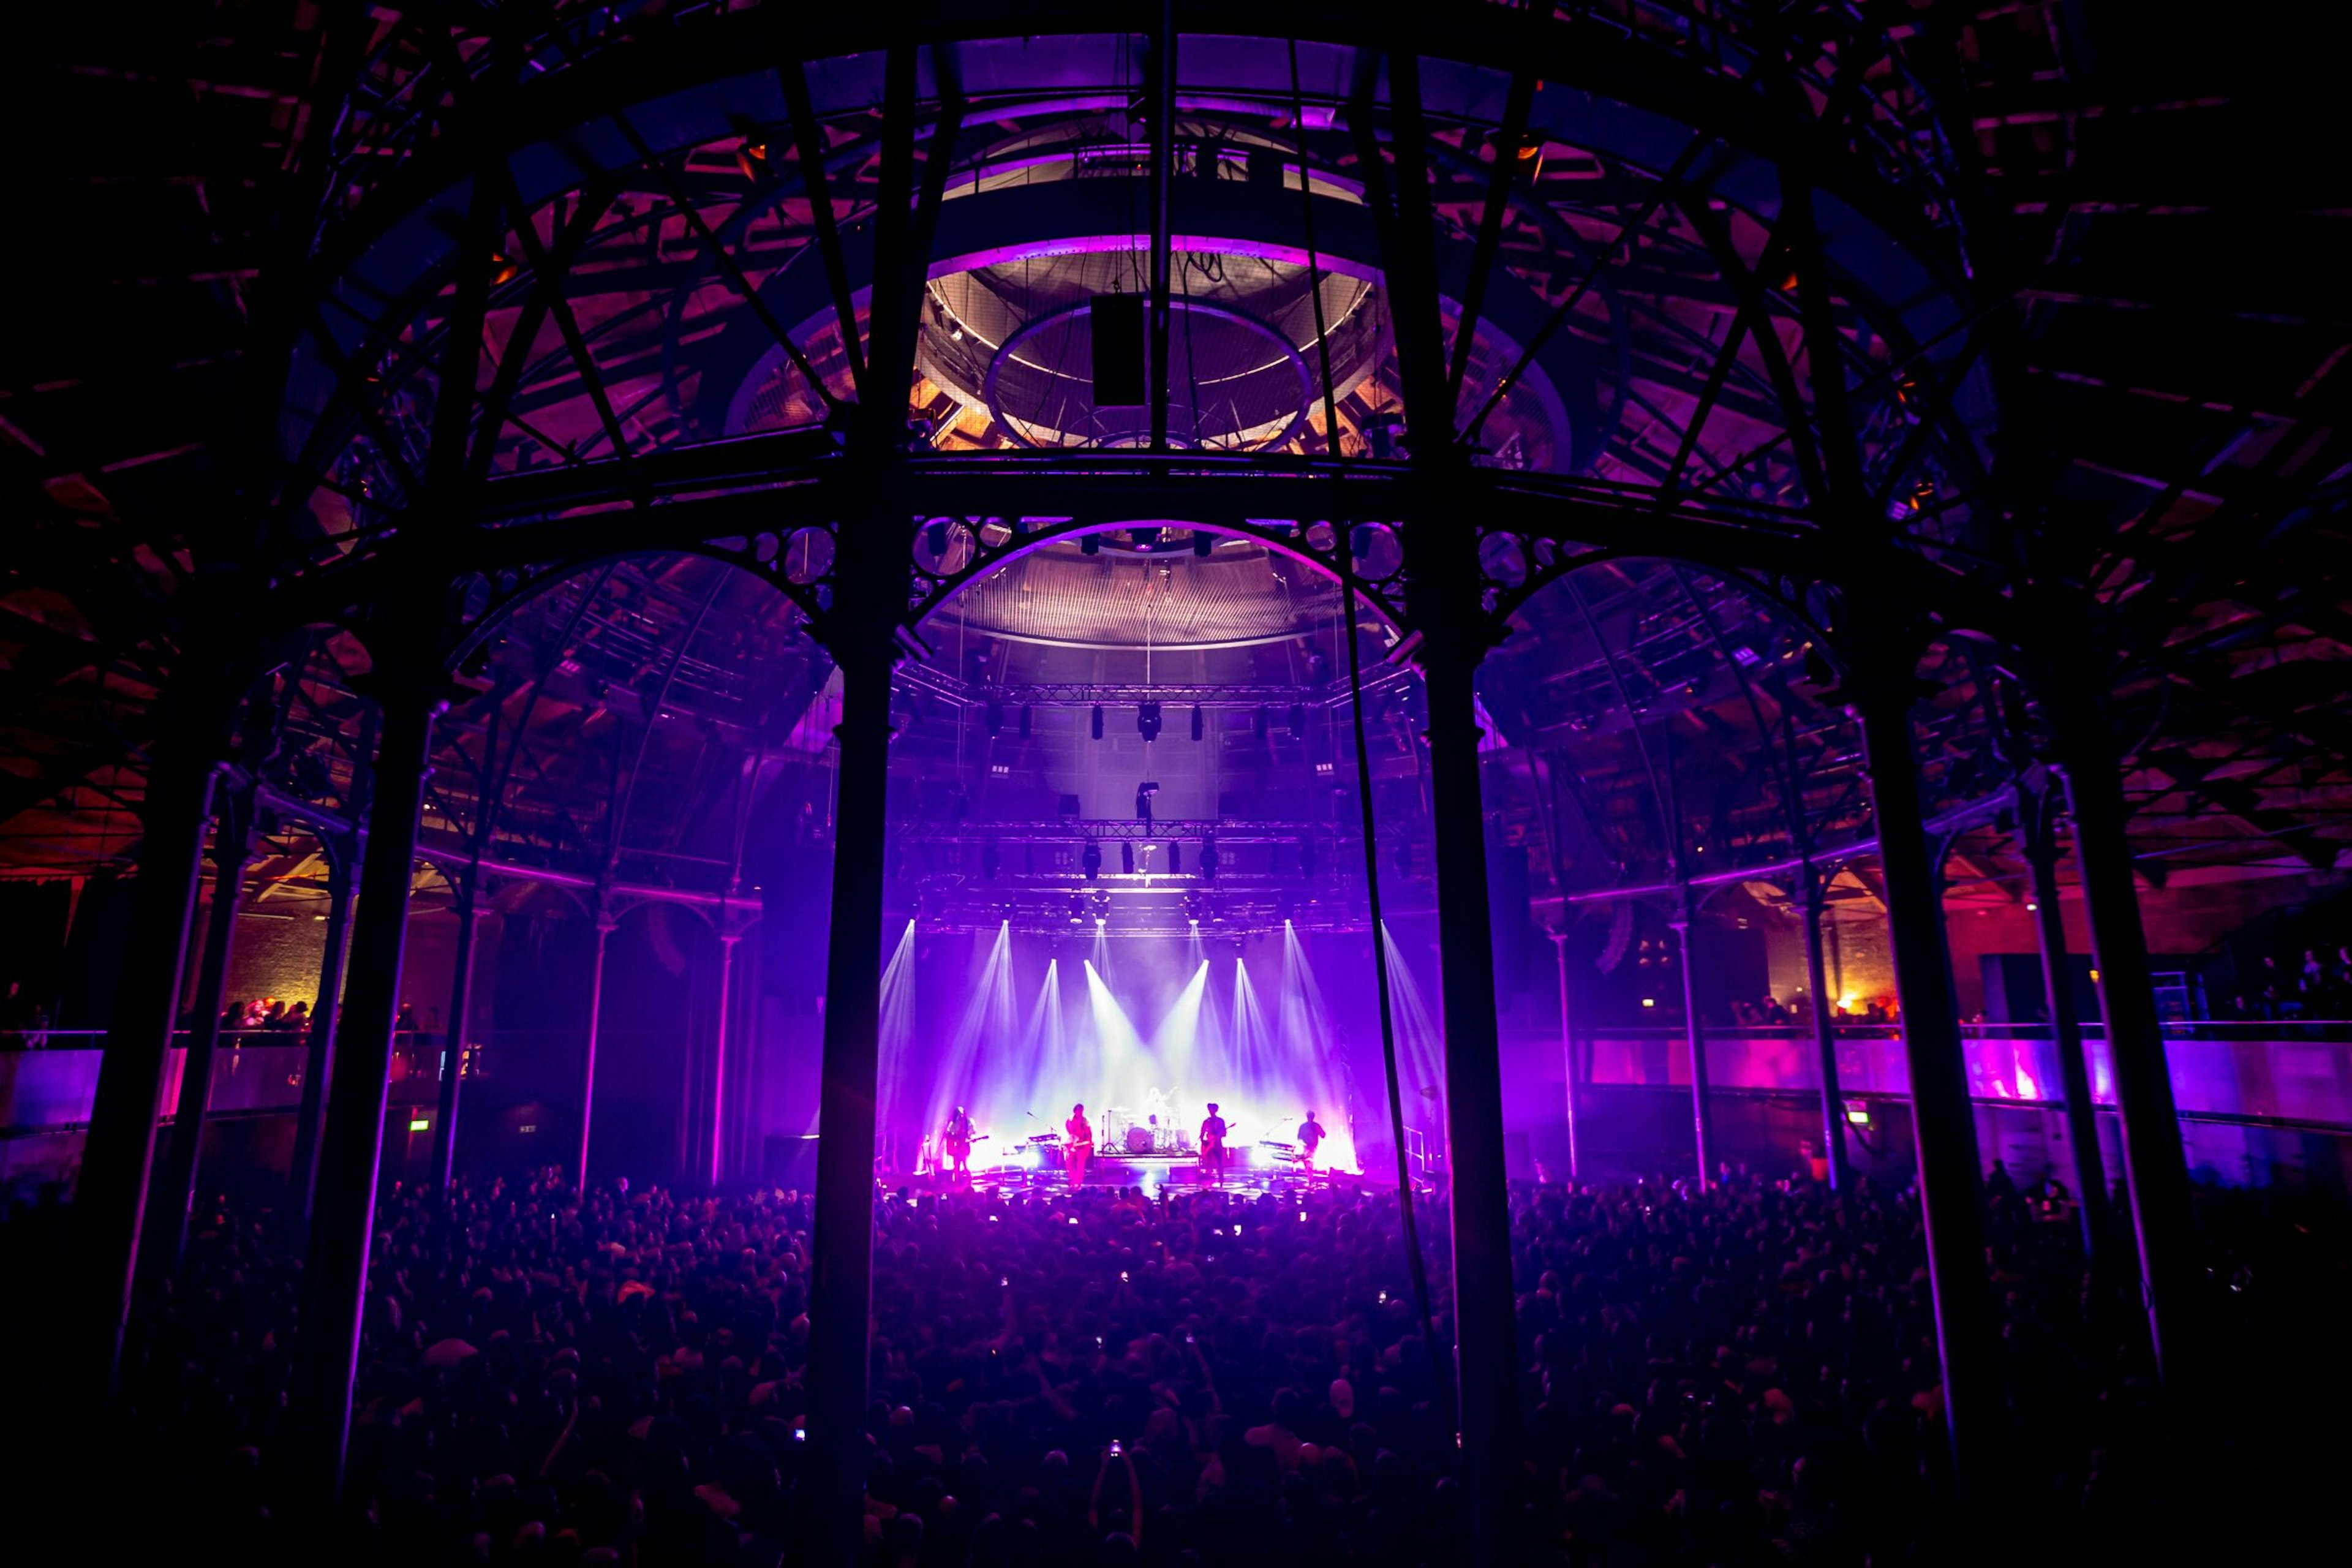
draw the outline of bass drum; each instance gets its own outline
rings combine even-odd
[[[1132,1126],[1128,1129],[1125,1138],[1125,1147],[1128,1152],[1134,1155],[1147,1155],[1154,1152],[1154,1138],[1153,1130],[1147,1126]]]

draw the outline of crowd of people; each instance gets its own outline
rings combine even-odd
[[[1769,991],[1754,1003],[1734,997],[1716,1021],[1741,1028],[1774,1028],[1811,1026],[1813,1019],[1811,1003],[1800,994],[1784,1003]],[[1833,1009],[1834,1021],[1842,1025],[1887,1025],[1900,1022],[1899,1008],[1893,998],[1872,997],[1840,1001]]]
[[[1446,1240],[1442,1205],[1421,1208],[1434,1304],[1424,1331],[1393,1193],[1161,1196],[1108,1186],[1082,1193],[887,1194],[877,1201],[866,1560],[897,1568],[1028,1564],[1421,1563],[1454,1562],[1462,1528],[1448,1417]],[[805,1196],[767,1190],[712,1198],[547,1182],[391,1191],[381,1206],[351,1447],[352,1560],[404,1563],[789,1564],[804,1561],[794,1487],[804,1465],[811,1209]],[[1699,1194],[1668,1183],[1519,1188],[1512,1198],[1528,1560],[1546,1563],[1885,1563],[1939,1556],[1954,1506],[1918,1215],[1907,1194],[1738,1176]],[[268,1211],[210,1198],[198,1208],[187,1260],[161,1313],[135,1328],[121,1438],[81,1457],[122,1508],[96,1521],[121,1546],[152,1526],[186,1554],[229,1561],[320,1561],[286,1479],[289,1366],[300,1264]],[[2140,1321],[2117,1291],[2089,1289],[2074,1226],[2042,1224],[2003,1183],[1987,1205],[2009,1411],[1976,1415],[2004,1479],[1996,1517],[2036,1552],[2154,1525],[2180,1542],[2179,1429],[2160,1420]],[[2280,1343],[2309,1285],[2341,1308],[2341,1232],[2262,1194],[2209,1195],[2212,1306]],[[2333,1398],[2343,1335],[2315,1313],[2295,1401]],[[2207,1487],[2237,1483],[2223,1436],[2273,1418],[2251,1406],[2198,1434],[2190,1456]],[[0,1228],[0,1262],[25,1268],[58,1213],[35,1209]],[[34,1346],[41,1292],[14,1290],[10,1342]]]
[[[2299,959],[2263,954],[2230,1001],[2222,1015],[2240,1020],[2338,1020],[2352,1018],[2352,945],[2338,945],[2330,954],[2316,947],[2304,949]]]

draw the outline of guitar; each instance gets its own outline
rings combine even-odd
[[[1214,1160],[1221,1160],[1223,1148],[1240,1129],[1239,1122],[1232,1122],[1227,1124],[1223,1135],[1203,1134],[1201,1140],[1201,1159],[1205,1163]]]

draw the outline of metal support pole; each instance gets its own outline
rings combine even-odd
[[[721,933],[720,940],[722,952],[714,1047],[708,1181],[714,1192],[719,1186],[724,1170],[725,1089],[727,1070],[732,973],[740,934]]]
[[[467,1028],[479,925],[477,888],[478,867],[469,869],[458,886],[455,911],[459,923],[443,1050],[432,1158],[431,1180],[446,1194],[452,1184],[460,1110]]]
[[[1675,919],[1671,922],[1678,939],[1678,953],[1685,1008],[1686,1042],[1689,1054],[1697,1189],[1703,1193],[1713,1182],[1710,1088],[1694,958],[1693,925],[1695,917],[1686,884],[1680,890]]]
[[[1170,210],[1171,165],[1173,160],[1173,100],[1176,91],[1176,41],[1172,0],[1160,0],[1159,24],[1151,41],[1150,84],[1151,99],[1151,198],[1153,217],[1149,332],[1150,351],[1148,388],[1150,449],[1160,453],[1168,450],[1170,392],[1169,355],[1171,341],[1172,242]]]
[[[1936,897],[1916,770],[1907,686],[1892,684],[1864,693],[1852,709],[1860,723],[1874,813],[1911,1092],[1921,1207],[1943,1373],[1946,1419],[1955,1482],[1965,1507],[1979,1458],[1998,1448],[2000,1396],[1985,1260],[1979,1155],[1940,905]]]
[[[328,1098],[304,1289],[301,1331],[295,1343],[294,1390],[300,1440],[289,1450],[307,1471],[308,1493],[321,1507],[340,1503],[349,1431],[352,1393],[361,1334],[415,844],[435,721],[446,697],[425,678],[396,684],[379,676],[382,734],[360,900],[353,926],[351,975],[337,1034],[337,1067]]]
[[[834,873],[824,1003],[813,1267],[808,1413],[818,1563],[834,1565],[854,1563],[862,1551],[866,1407],[869,1365],[882,929],[884,915],[891,655],[886,645],[836,647],[844,684]]]
[[[77,1238],[90,1294],[88,1305],[89,1411],[102,1411],[115,1385],[140,1247],[142,1213],[152,1171],[161,1093],[200,874],[200,861],[213,783],[211,759],[191,733],[159,746],[153,755],[132,910],[74,1205]]]
[[[1465,657],[1461,640],[1431,636],[1426,661],[1433,853],[1437,884],[1449,1155],[1451,1164],[1465,1562],[1507,1562],[1513,1478],[1512,1437],[1517,1428],[1517,1335],[1485,828],[1473,688],[1474,658]]]
[[[1569,1174],[1571,1184],[1580,1178],[1578,1134],[1577,1066],[1567,950],[1568,936],[1565,931],[1550,932],[1555,950],[1558,972],[1561,1047],[1563,1053],[1564,1091],[1569,1148]]]
[[[356,875],[353,858],[360,846],[355,834],[350,842],[321,839],[321,847],[329,861],[328,889],[329,909],[316,998],[312,1008],[293,1154],[289,1170],[287,1205],[299,1237],[309,1233],[314,1194],[318,1148],[333,1062],[333,1043],[340,1008]]]
[[[601,1016],[602,984],[606,963],[609,937],[618,925],[610,911],[608,896],[600,889],[596,906],[594,944],[588,990],[588,1011],[583,1056],[579,1143],[576,1167],[579,1187],[584,1195],[589,1184],[589,1159]]]
[[[2165,1044],[2154,1001],[2147,946],[2137,901],[2119,771],[2104,738],[2103,721],[2085,705],[2053,724],[2065,752],[2065,777],[2073,820],[2074,850],[2086,910],[2116,1100],[2122,1121],[2125,1185],[2138,1244],[2149,1332],[2160,1378],[2176,1400],[2181,1394],[2179,1356],[2194,1283],[2189,1236],[2189,1197],[2185,1155]]]
[[[176,1273],[184,1253],[189,1218],[194,1204],[203,1133],[219,1037],[227,968],[234,950],[236,916],[242,898],[244,872],[252,856],[252,803],[248,793],[229,792],[220,813],[214,851],[216,868],[212,900],[199,965],[192,1026],[185,1043],[183,1070],[163,1175],[152,1194],[151,1216],[145,1226],[142,1269],[151,1287]]]
[[[2107,1204],[2103,1154],[2099,1144],[2095,1110],[2079,1019],[2075,1016],[2068,973],[2068,950],[2058,894],[2054,790],[2036,795],[2021,791],[2018,804],[2033,903],[2047,1016],[2052,1026],[2065,1106],[2064,1116],[2074,1161],[2079,1218],[2085,1258],[2097,1266]]]
[[[1812,1019],[1820,1077],[1820,1100],[1824,1151],[1832,1191],[1849,1189],[1852,1174],[1836,1053],[1834,997],[1826,971],[1822,926],[1826,912],[1824,879],[1809,865],[1801,869],[1808,986],[1812,1001]]]

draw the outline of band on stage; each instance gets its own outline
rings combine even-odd
[[[1141,1122],[1133,1122],[1125,1110],[1116,1108],[1107,1116],[1106,1143],[1114,1154],[1176,1158],[1192,1155],[1201,1183],[1222,1187],[1232,1161],[1232,1142],[1240,1126],[1225,1120],[1217,1102],[1208,1102],[1194,1142],[1186,1149],[1172,1114],[1163,1116],[1167,1097],[1153,1090],[1151,1113]],[[1083,1186],[1097,1147],[1097,1135],[1084,1103],[1074,1103],[1058,1137],[1050,1134],[1029,1139],[1030,1144],[1058,1145],[1066,1186]],[[966,1107],[957,1104],[940,1126],[939,1170],[950,1181],[970,1184],[971,1158],[974,1146],[989,1139],[978,1131]],[[1316,1181],[1318,1152],[1328,1135],[1310,1108],[1296,1125],[1295,1143],[1266,1143],[1309,1186]]]

